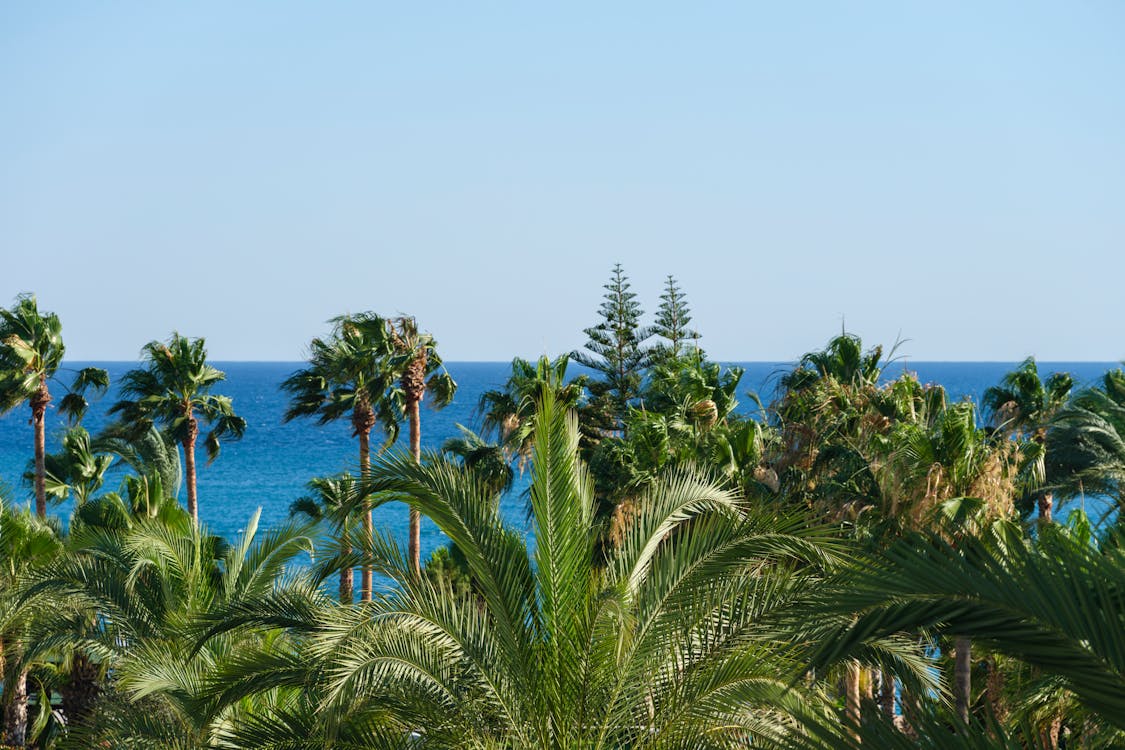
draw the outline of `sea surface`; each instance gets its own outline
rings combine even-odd
[[[228,378],[215,391],[232,397],[236,412],[248,421],[247,433],[242,441],[225,442],[218,460],[207,466],[200,446],[198,476],[200,518],[212,532],[231,538],[240,532],[256,509],[261,508],[261,528],[283,523],[289,516],[290,502],[305,493],[305,485],[311,478],[357,469],[359,448],[346,421],[319,427],[312,418],[283,423],[286,397],[278,388],[283,379],[303,364],[296,362],[216,362]],[[502,386],[510,371],[509,363],[457,362],[446,364],[459,386],[454,403],[442,410],[422,409],[422,448],[438,450],[445,439],[458,435],[457,424],[478,428],[475,408],[482,392]],[[923,382],[942,383],[953,400],[968,398],[977,400],[986,388],[997,383],[1017,363],[965,362],[899,362],[887,367],[885,377],[896,377],[904,370],[914,371]],[[32,488],[22,477],[33,454],[33,434],[28,407],[22,406],[0,417],[0,483],[9,502],[30,503]],[[791,363],[746,361],[740,392],[756,391],[767,404],[776,391],[778,375],[792,367]],[[394,504],[376,510],[375,524],[406,544],[409,513],[404,505]],[[1079,384],[1089,383],[1118,363],[1040,363],[1041,375],[1057,371],[1071,371]],[[502,512],[514,527],[527,527],[522,491],[528,481],[525,476],[501,503]],[[112,391],[93,404],[83,424],[94,434],[107,423],[105,412],[117,395]],[[53,409],[47,413],[48,451],[57,451],[65,423]],[[106,368],[114,382],[136,362],[72,362],[65,366],[72,371],[92,364]],[[446,542],[442,534],[425,519],[421,538],[424,557]],[[121,474],[111,472],[105,490],[117,489]],[[65,518],[71,513],[68,502],[51,510]],[[748,412],[755,408],[751,398],[742,398],[739,409]],[[399,445],[392,449],[405,449],[406,428]],[[56,402],[64,392],[59,386],[54,391]],[[380,437],[377,426],[373,436],[373,448]],[[60,371],[61,378],[68,381],[70,373]]]

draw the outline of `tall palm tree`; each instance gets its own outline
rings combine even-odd
[[[167,342],[151,341],[141,350],[145,367],[131,370],[123,376],[120,390],[123,398],[111,407],[110,414],[120,414],[123,421],[135,427],[138,433],[145,432],[156,422],[167,427],[183,448],[187,491],[187,509],[192,518],[198,522],[195,450],[201,422],[211,427],[204,442],[209,464],[220,454],[220,438],[241,439],[246,427],[245,420],[235,414],[230,397],[210,393],[211,389],[226,378],[224,373],[208,364],[204,338],[185,338],[175,331]]]
[[[426,394],[431,394],[431,408],[440,409],[452,402],[457,384],[445,369],[437,349],[437,343],[431,334],[419,330],[415,319],[409,315],[387,320],[387,330],[393,352],[387,361],[388,370],[396,376],[397,384],[389,389],[386,396],[394,405],[397,412],[405,415],[409,423],[410,452],[416,462],[421,459],[421,417],[420,406]],[[411,506],[409,553],[416,572],[421,573],[420,542],[421,512]]]
[[[331,335],[326,339],[314,338],[309,347],[308,366],[291,374],[280,387],[291,396],[284,418],[287,422],[297,418],[315,416],[321,425],[345,418],[349,419],[359,446],[359,468],[361,476],[367,474],[370,464],[370,432],[380,422],[390,443],[398,436],[398,421],[393,402],[384,397],[395,381],[395,374],[388,367],[388,359],[393,353],[387,322],[373,312],[333,317]],[[371,599],[373,581],[371,567],[365,564],[362,571],[361,598],[366,601]],[[371,512],[362,513],[364,538],[370,539],[373,532]]]
[[[1000,384],[987,388],[982,397],[982,405],[992,425],[1003,433],[1017,439],[1031,440],[1042,446],[1046,444],[1049,422],[1070,397],[1074,384],[1073,377],[1068,373],[1052,373],[1045,381],[1041,378],[1035,358],[1029,356],[1014,370],[1005,374]],[[1051,523],[1054,497],[1051,489],[1043,489],[1036,493],[1040,521]]]
[[[48,383],[54,379],[63,359],[65,348],[61,334],[61,323],[57,315],[47,312],[39,312],[35,295],[27,294],[18,297],[12,309],[0,309],[0,413],[6,412],[25,402],[31,407],[35,438],[35,455],[34,483],[37,514],[42,518],[46,516],[45,415],[52,398]],[[84,393],[91,388],[98,393],[104,393],[109,384],[108,373],[100,368],[86,368],[78,371],[58,409],[77,423],[88,408]]]

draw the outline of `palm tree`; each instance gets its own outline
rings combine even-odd
[[[138,476],[153,479],[157,478],[170,496],[178,496],[183,478],[183,469],[176,440],[169,430],[162,430],[153,425],[143,432],[138,432],[135,428],[121,424],[113,424],[102,430],[91,444],[91,451],[115,456]]]
[[[316,338],[310,343],[307,367],[292,374],[283,382],[282,389],[290,395],[290,403],[284,417],[287,422],[299,417],[316,416],[322,425],[347,417],[359,444],[359,468],[361,476],[367,473],[370,463],[370,432],[377,422],[381,423],[390,443],[398,436],[398,419],[393,410],[394,404],[385,396],[396,378],[386,365],[393,351],[388,336],[388,323],[378,315],[368,312],[332,318],[332,334],[326,339]],[[370,601],[373,582],[371,568],[365,564],[362,571],[361,599]],[[362,513],[363,534],[369,540],[373,532],[371,512]]]
[[[218,681],[216,701],[226,703],[299,683],[305,703],[287,705],[241,729],[239,745],[261,747],[401,747],[413,741],[428,747],[587,748],[754,747],[793,731],[799,714],[826,710],[818,689],[803,685],[796,649],[761,623],[771,611],[782,606],[831,559],[816,533],[779,519],[771,509],[759,515],[746,509],[737,496],[693,471],[681,471],[652,487],[630,522],[622,543],[605,557],[598,556],[592,487],[578,456],[577,421],[548,397],[538,407],[531,489],[534,544],[502,522],[486,482],[457,464],[430,453],[419,463],[402,454],[382,457],[373,468],[370,488],[378,503],[407,500],[426,513],[459,549],[474,583],[472,594],[459,597],[439,582],[417,575],[409,558],[391,536],[378,535],[368,553],[397,586],[365,608],[326,607],[314,597],[297,601],[286,591],[216,616],[222,630],[238,633],[241,627],[280,626],[304,643],[300,673],[277,669],[279,654],[233,665]]]
[[[919,505],[911,490],[899,487],[893,465],[886,456],[893,431],[907,425],[925,431],[933,405],[944,408],[944,391],[924,388],[908,374],[883,386],[879,384],[884,365],[881,346],[865,351],[859,338],[845,333],[831,340],[824,350],[806,354],[795,369],[781,378],[779,400],[774,406],[776,431],[771,442],[772,466],[762,466],[762,479],[772,479],[779,499],[804,503],[821,521],[834,524],[854,540],[879,545],[919,520]],[[843,686],[846,719],[855,722],[861,718],[861,667],[856,661],[846,665]],[[894,677],[889,669],[880,669],[882,711],[894,711]],[[762,453],[748,452],[758,465]]]
[[[401,316],[385,322],[393,353],[387,361],[388,371],[394,374],[397,384],[389,389],[386,396],[394,405],[397,412],[405,415],[409,423],[411,455],[416,462],[421,459],[421,422],[420,405],[427,392],[432,395],[431,406],[436,409],[444,408],[452,401],[458,385],[445,369],[437,350],[437,343],[431,334],[419,331],[414,317]],[[416,573],[421,571],[420,546],[421,513],[411,506],[409,551]]]
[[[1048,427],[1051,419],[1066,402],[1075,384],[1070,373],[1053,373],[1044,381],[1040,376],[1037,364],[1033,357],[1028,357],[1014,370],[1005,374],[1000,384],[987,389],[982,396],[982,406],[995,428],[1016,439],[1031,440],[1042,446],[1046,444]],[[1044,524],[1052,521],[1053,493],[1047,488],[1037,493],[1039,518]]]
[[[841,384],[856,386],[876,384],[888,362],[883,356],[883,346],[876,346],[865,352],[862,347],[862,340],[857,336],[844,332],[830,340],[823,350],[806,353],[793,371],[785,374],[780,380],[780,385],[785,392],[799,391],[823,379],[830,378]]]
[[[346,473],[335,477],[317,477],[307,483],[310,493],[295,500],[290,507],[290,515],[301,515],[313,521],[326,521],[337,531],[342,554],[348,559],[353,551],[351,537],[354,520],[354,511],[359,501],[359,484],[354,476]],[[341,603],[352,604],[354,584],[353,569],[350,564],[344,563],[339,571],[339,599]],[[367,599],[369,599],[370,582],[366,582]]]
[[[62,439],[62,451],[45,456],[46,486],[47,494],[61,501],[72,496],[76,505],[81,505],[91,498],[103,485],[106,473],[114,461],[114,456],[100,450],[84,428],[77,426],[68,429]],[[34,477],[34,466],[25,475],[25,479]]]
[[[502,389],[485,391],[481,396],[476,410],[482,420],[482,434],[496,438],[506,451],[519,457],[521,471],[531,452],[536,404],[547,390],[552,391],[557,402],[566,408],[577,408],[584,397],[589,376],[581,375],[567,381],[569,356],[564,354],[552,360],[543,355],[534,363],[517,357],[512,361],[510,374]]]
[[[499,495],[510,489],[514,482],[515,474],[504,448],[499,445],[489,443],[476,433],[462,425],[457,424],[461,437],[448,437],[442,446],[442,453],[458,458],[465,468],[475,473]]]
[[[142,351],[145,368],[131,370],[123,376],[120,390],[123,398],[111,407],[109,414],[120,414],[124,422],[134,427],[138,433],[146,432],[155,422],[165,425],[183,448],[187,490],[187,508],[192,518],[198,522],[195,450],[201,422],[211,426],[204,443],[209,463],[219,456],[221,437],[241,438],[246,428],[246,421],[234,413],[231,399],[226,396],[211,394],[211,389],[225,378],[225,374],[207,363],[204,338],[185,338],[175,331],[167,342],[151,341]]]
[[[46,517],[45,418],[47,408],[52,400],[49,385],[61,365],[65,351],[61,335],[61,322],[56,314],[39,311],[35,295],[28,294],[18,297],[12,309],[0,309],[0,413],[6,412],[25,402],[31,407],[35,438],[35,456],[34,483],[37,515]],[[74,380],[60,403],[59,410],[77,423],[88,408],[84,393],[92,387],[96,393],[104,393],[109,384],[108,374],[100,368],[86,368],[77,372]]]

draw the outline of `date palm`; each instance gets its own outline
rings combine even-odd
[[[291,399],[284,417],[286,422],[301,417],[315,417],[321,425],[345,418],[350,420],[353,436],[358,439],[360,475],[366,474],[370,464],[370,434],[376,424],[380,422],[390,443],[397,437],[399,425],[393,402],[385,397],[398,376],[388,368],[388,360],[393,352],[387,321],[373,312],[339,316],[330,321],[333,327],[330,337],[313,339],[309,347],[308,366],[290,375],[281,386]],[[360,598],[371,599],[372,573],[369,565],[363,565]],[[364,538],[371,539],[373,526],[370,511],[362,514]]]
[[[397,413],[404,414],[409,423],[410,452],[416,463],[421,458],[421,417],[420,406],[426,394],[431,394],[431,406],[436,409],[444,408],[452,401],[458,385],[445,369],[441,358],[437,351],[437,343],[431,334],[419,330],[415,318],[402,315],[386,322],[392,353],[386,362],[388,372],[394,375],[396,383],[385,394]],[[415,571],[420,573],[420,538],[421,512],[412,506],[410,513],[410,529],[409,552]]]
[[[221,438],[241,439],[246,427],[246,421],[234,413],[231,397],[211,393],[213,387],[225,379],[225,374],[207,363],[204,338],[187,338],[174,331],[168,342],[152,341],[141,350],[145,367],[131,370],[123,376],[120,389],[123,398],[111,407],[110,414],[120,414],[122,421],[136,428],[138,434],[148,430],[155,422],[165,426],[183,448],[188,512],[198,522],[195,450],[201,423],[210,426],[204,442],[209,463],[219,456]]]
[[[0,413],[6,412],[23,403],[29,403],[35,435],[34,482],[37,515],[46,517],[46,474],[45,415],[52,398],[49,387],[62,362],[65,351],[59,317],[53,313],[39,311],[35,295],[21,295],[11,309],[0,309]],[[69,416],[72,422],[79,422],[87,407],[84,393],[91,388],[98,393],[104,393],[109,384],[108,374],[100,368],[86,368],[77,372],[73,382],[60,402],[59,411]]]

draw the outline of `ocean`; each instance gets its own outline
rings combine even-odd
[[[199,449],[198,488],[200,518],[212,532],[231,538],[241,531],[256,509],[261,508],[261,528],[279,524],[288,519],[290,502],[305,493],[305,485],[311,478],[357,469],[357,444],[346,421],[319,427],[312,418],[282,423],[287,398],[278,388],[283,379],[303,364],[295,362],[215,362],[228,378],[216,391],[232,397],[236,412],[248,421],[247,433],[241,441],[225,442],[218,460],[208,466]],[[438,450],[445,439],[458,434],[457,424],[478,428],[475,411],[481,393],[502,386],[510,371],[509,363],[455,362],[446,364],[459,386],[454,403],[439,412],[422,405],[422,448]],[[896,377],[905,369],[915,372],[923,382],[943,383],[953,400],[967,397],[975,400],[1017,363],[1001,362],[898,362],[887,368],[886,377]],[[6,486],[5,497],[19,504],[31,502],[32,487],[21,479],[33,454],[33,431],[29,421],[30,409],[24,405],[0,417],[0,483]],[[775,391],[777,376],[792,366],[787,362],[738,362],[746,371],[739,392],[756,391],[767,403]],[[406,544],[408,521],[407,507],[396,503],[377,510],[374,523]],[[1040,363],[1042,377],[1054,371],[1070,371],[1081,385],[1090,382],[1118,363]],[[527,485],[524,477],[500,504],[505,517],[518,528],[526,525],[522,488]],[[94,434],[107,423],[105,412],[116,398],[112,391],[93,404],[83,424]],[[65,365],[68,370],[94,365],[106,368],[115,383],[135,362],[76,362]],[[47,417],[48,451],[57,450],[65,424],[52,408]],[[424,558],[446,540],[430,522],[423,521],[422,542]],[[117,489],[121,475],[110,473],[105,490]],[[51,511],[67,518],[71,508],[65,502]],[[750,398],[741,398],[740,411],[754,409]],[[407,431],[404,426],[398,449],[405,449]],[[381,437],[377,426],[371,443],[376,446]],[[61,386],[54,393],[56,401],[63,395]],[[65,382],[69,373],[59,372]]]

